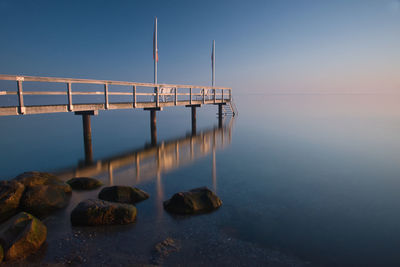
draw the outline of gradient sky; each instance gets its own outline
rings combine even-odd
[[[15,74],[153,82],[152,40],[154,15],[159,18],[159,82],[170,83],[211,84],[211,66],[210,57],[212,40],[216,39],[216,85],[231,86],[238,93],[252,92],[285,93],[291,92],[298,93],[320,92],[337,93],[372,92],[400,92],[400,2],[396,0],[372,0],[320,1],[308,0],[243,1],[74,1],[34,1],[0,0],[0,74]]]

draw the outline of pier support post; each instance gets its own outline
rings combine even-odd
[[[93,151],[92,146],[91,125],[91,121],[90,116],[97,115],[98,115],[98,111],[79,111],[74,113],[76,114],[74,115],[80,115],[82,116],[83,128],[84,148],[85,154],[85,164],[89,164],[93,163]]]
[[[143,110],[149,110],[150,112],[150,122],[151,140],[151,145],[154,146],[157,144],[157,135],[156,118],[156,111],[158,111],[163,110],[160,108],[146,108]]]
[[[197,131],[196,114],[196,109],[197,107],[201,107],[202,106],[198,104],[196,105],[188,105],[185,107],[190,107],[191,109],[191,117],[192,131],[192,135],[195,136]]]
[[[218,105],[218,127],[221,128],[222,128],[222,122],[223,114],[223,110],[222,108],[223,104],[221,103],[219,104]]]

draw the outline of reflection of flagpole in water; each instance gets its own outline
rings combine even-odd
[[[136,183],[140,182],[140,157],[136,152],[135,156],[135,160],[136,174]]]
[[[164,195],[162,182],[161,177],[161,150],[163,150],[163,146],[162,144],[161,148],[157,148],[157,159],[156,165],[157,169],[156,180],[157,202],[158,216],[159,219],[161,219],[163,215],[164,211],[163,210],[163,205]]]
[[[111,162],[109,162],[108,165],[109,183],[110,186],[113,185],[113,167]]]
[[[214,129],[213,138],[213,146],[212,151],[213,155],[212,162],[213,160],[212,167],[212,176],[213,186],[213,190],[216,194],[217,190],[217,185],[216,168],[216,136],[215,131]]]
[[[179,144],[177,141],[175,144],[175,154],[176,166],[179,166]]]
[[[190,140],[190,159],[193,160],[194,156],[194,146],[193,137],[191,137]]]

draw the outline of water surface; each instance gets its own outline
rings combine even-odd
[[[400,262],[398,250],[400,243],[400,218],[398,210],[400,183],[400,95],[236,95],[236,99],[240,114],[230,126],[230,120],[225,120],[224,141],[216,126],[216,106],[205,106],[198,110],[198,137],[190,138],[190,110],[183,108],[168,108],[158,114],[158,145],[144,164],[148,167],[146,179],[138,179],[136,165],[132,157],[149,149],[144,149],[150,140],[148,112],[131,110],[102,112],[92,120],[94,156],[103,168],[102,172],[92,174],[108,184],[125,184],[137,186],[151,193],[151,198],[137,205],[139,218],[133,225],[112,227],[86,228],[70,227],[69,212],[80,200],[96,196],[98,191],[87,193],[74,193],[68,208],[45,220],[49,230],[48,245],[40,261],[52,263],[74,258],[79,254],[78,260],[92,265],[105,264],[151,263],[153,259],[152,247],[169,236],[181,242],[181,250],[165,259],[165,264],[198,265],[262,265],[269,264],[283,266],[299,265],[326,266],[398,266]],[[8,180],[23,171],[32,170],[50,171],[64,174],[75,170],[83,158],[82,131],[80,117],[69,114],[52,114],[12,117],[0,117],[2,128],[0,141],[1,177]],[[176,192],[200,186],[209,186],[223,199],[223,206],[214,213],[192,217],[172,216],[162,210],[162,202]],[[109,163],[130,155],[128,164],[120,168],[112,168],[111,177]],[[171,146],[180,143],[179,159],[186,164],[177,164],[176,151]],[[160,160],[154,154],[163,159],[163,165],[157,164]]]

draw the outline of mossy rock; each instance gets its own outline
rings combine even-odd
[[[73,188],[71,189],[80,190],[90,190],[98,188],[102,186],[103,184],[102,182],[94,178],[86,177],[78,177],[68,180],[67,183]]]
[[[57,210],[65,207],[68,205],[71,195],[65,192],[64,188],[57,185],[37,185],[27,187],[21,199],[20,204],[20,209],[27,212],[31,213],[39,217],[43,217]]]
[[[21,183],[26,187],[30,187],[40,185],[49,185],[56,186],[63,190],[64,190],[65,193],[71,193],[72,191],[71,187],[66,183],[56,176],[52,174],[44,172],[41,172],[33,171],[31,172],[25,172],[19,175],[13,179],[13,180],[17,181]]]
[[[21,197],[25,189],[24,185],[16,181],[1,181],[0,184],[0,222],[4,221],[8,219],[17,213]]]
[[[106,201],[95,199],[89,199],[79,203],[74,209],[71,214],[71,221],[72,225],[77,226],[84,226],[105,225],[122,224],[126,224],[134,222],[136,218],[137,211],[135,206],[128,204],[114,203]]]
[[[149,198],[149,194],[136,187],[124,186],[112,186],[110,187],[106,187],[102,189],[98,196],[100,199],[108,201],[121,203],[132,204],[142,201]]]
[[[38,219],[29,213],[21,212],[12,217],[0,226],[0,241],[4,249],[5,260],[11,260],[23,258],[37,251],[44,243],[47,237],[47,227]]]
[[[196,214],[201,213],[210,212],[218,208],[223,204],[219,197],[206,187],[202,187],[191,190],[187,192],[180,192],[173,195],[171,199],[164,201],[164,207],[168,212],[180,214]]]
[[[26,187],[20,200],[19,209],[30,213],[36,216],[42,217],[47,215],[56,210],[67,206],[69,201],[72,190],[71,187],[56,176],[49,173],[32,171],[34,172],[26,172],[17,176],[12,180],[22,184]]]

